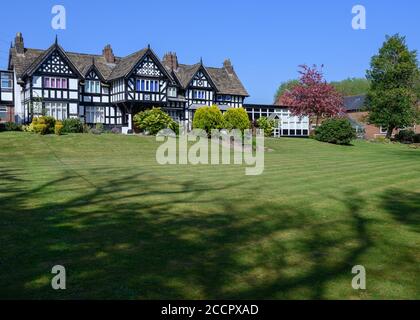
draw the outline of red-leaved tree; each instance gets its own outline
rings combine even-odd
[[[293,115],[298,116],[303,116],[316,117],[316,125],[318,126],[320,118],[325,117],[331,117],[336,116],[343,112],[343,108],[344,104],[342,95],[331,85],[325,81],[322,71],[315,66],[309,67],[306,65],[301,65],[299,84],[298,84],[291,89],[283,93],[278,102],[280,105],[289,107]]]

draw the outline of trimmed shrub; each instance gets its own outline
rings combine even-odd
[[[356,130],[352,126],[350,122],[347,118],[332,118],[324,121],[320,127],[315,130],[315,136],[316,140],[329,143],[341,145],[349,145],[352,140],[356,139]]]
[[[395,140],[402,143],[413,143],[416,133],[412,130],[400,130],[395,136]]]
[[[245,130],[250,128],[250,124],[251,124],[247,113],[245,109],[241,108],[234,108],[227,110],[223,115],[224,125],[225,129],[231,130],[233,129],[237,129],[241,131],[243,134],[244,130]]]
[[[62,124],[63,124],[63,127],[62,132],[65,133],[83,133],[83,124],[81,120],[76,118],[68,118],[70,119],[65,119]]]
[[[266,137],[270,137],[273,136],[273,131],[275,127],[276,123],[277,122],[273,119],[270,119],[266,117],[260,117],[256,122],[258,128],[264,130],[264,134]]]
[[[42,116],[40,117],[34,117],[30,126],[29,127],[28,131],[38,133],[42,135],[49,134],[54,132],[55,124],[56,120],[52,117],[48,116]]]
[[[206,131],[209,136],[212,129],[217,129],[219,130],[224,128],[224,118],[222,113],[219,108],[215,105],[211,106],[212,107],[206,106],[202,107],[196,110],[193,120],[193,129],[201,129]]]
[[[174,129],[178,128],[179,132],[179,128],[175,122],[167,113],[163,111],[159,108],[153,108],[150,110],[143,111],[138,113],[133,117],[133,121],[137,129],[143,132],[147,132],[148,134],[155,135],[160,131],[167,128]]]
[[[56,135],[61,135],[62,133],[63,127],[63,123],[61,121],[57,121],[55,125],[54,131]]]

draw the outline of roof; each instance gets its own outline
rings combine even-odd
[[[358,111],[363,109],[365,105],[366,97],[366,95],[360,95],[356,96],[352,96],[344,97],[344,107],[345,111],[349,112],[350,111]]]
[[[108,81],[127,76],[143,56],[150,50],[157,61],[172,81],[175,77],[183,89],[186,89],[194,76],[198,71],[202,67],[216,87],[218,93],[234,95],[249,96],[249,95],[233,69],[228,72],[225,67],[218,68],[210,67],[206,67],[199,63],[191,65],[184,64],[180,64],[176,70],[169,70],[157,57],[150,48],[145,48],[129,55],[125,57],[115,57],[115,63],[108,63],[103,55],[88,54],[71,52],[66,52],[56,43],[46,50],[26,48],[24,50],[24,54],[18,54],[15,47],[10,48],[10,54],[9,69],[14,68],[18,79],[22,79],[25,74],[36,68],[56,45],[61,50],[83,77],[92,69],[93,63],[104,80]]]
[[[108,80],[113,80],[118,78],[125,77],[132,69],[139,60],[143,57],[147,50],[148,49],[142,49],[126,57],[120,59],[118,63],[114,69],[112,71],[108,78]]]

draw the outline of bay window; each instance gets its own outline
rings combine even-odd
[[[46,102],[45,105],[45,115],[53,117],[57,120],[63,120],[67,119],[67,115],[68,105],[67,103],[59,102]]]
[[[101,92],[101,90],[100,81],[87,80],[85,84],[85,92],[90,93],[100,94]]]
[[[193,93],[193,98],[196,99],[205,99],[206,95],[204,90],[194,90]]]
[[[86,111],[86,122],[89,123],[105,123],[105,107],[85,107]]]
[[[48,77],[44,77],[44,88],[57,89],[67,89],[67,80],[66,78]]]
[[[159,92],[160,87],[159,82],[158,80],[150,80],[140,79],[136,81],[136,91],[149,92]]]

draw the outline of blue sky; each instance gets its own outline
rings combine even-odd
[[[303,0],[286,1],[264,0],[255,1],[243,0],[211,0],[109,1],[103,0],[31,1],[22,0],[1,2],[0,57],[0,68],[6,68],[9,45],[17,31],[23,32],[26,47],[47,48],[58,34],[60,44],[67,50],[99,54],[105,44],[110,43],[116,55],[124,56],[150,44],[160,58],[166,51],[175,51],[181,63],[197,63],[202,56],[205,65],[220,66],[225,58],[230,57],[235,69],[251,96],[247,101],[258,103],[272,103],[274,93],[280,82],[297,77],[297,66],[301,64],[323,64],[327,80],[339,80],[349,77],[362,77],[369,66],[370,57],[375,54],[385,39],[385,35],[399,33],[407,36],[407,41],[411,49],[420,49],[420,2],[416,0],[321,0],[317,1]],[[51,28],[51,7],[56,4],[64,5],[67,11],[67,29],[56,31]],[[354,31],[351,26],[352,7],[358,4],[365,5],[367,12],[367,30]]]

